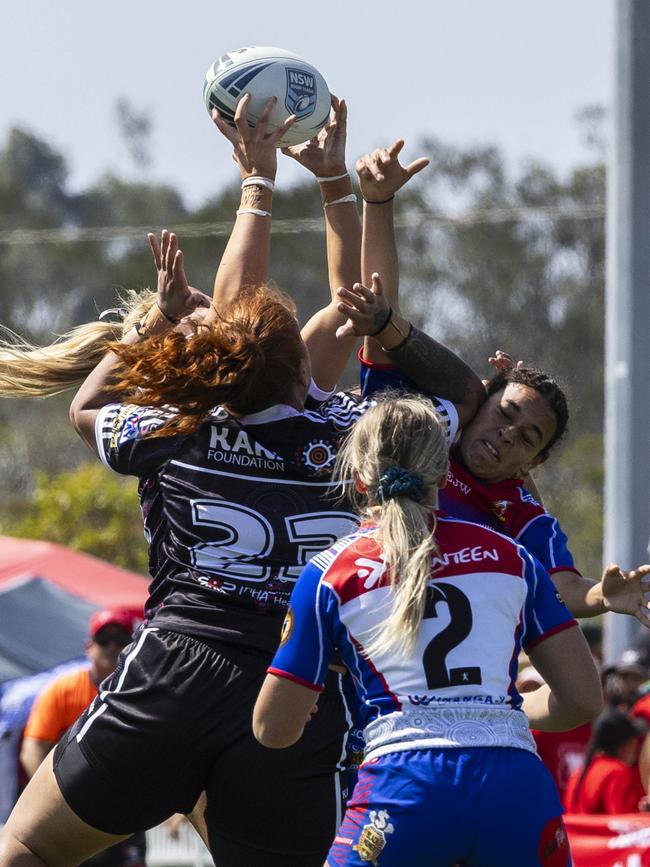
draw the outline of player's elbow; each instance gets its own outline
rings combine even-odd
[[[69,420],[74,429],[79,433],[80,429],[80,409],[79,402],[75,396],[72,402],[69,409]]]
[[[283,749],[291,746],[298,741],[302,733],[302,727],[298,730],[293,726],[271,721],[259,715],[255,715],[253,721],[253,732],[256,739],[261,745],[271,749]]]
[[[573,727],[589,722],[599,715],[603,709],[604,703],[602,688],[598,675],[586,679],[572,693],[570,697],[565,698],[565,705],[571,716]]]

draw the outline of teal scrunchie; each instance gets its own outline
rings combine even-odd
[[[414,474],[399,466],[395,465],[390,467],[380,476],[377,497],[382,502],[397,497],[403,496],[418,502],[424,498],[424,481],[421,476]]]

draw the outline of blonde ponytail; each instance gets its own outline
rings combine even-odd
[[[438,503],[438,487],[448,470],[448,444],[444,428],[431,403],[421,398],[388,396],[357,422],[337,458],[336,477],[343,482],[353,479],[357,508],[363,516],[377,523],[378,535],[393,590],[390,616],[376,628],[364,650],[370,656],[391,652],[409,655],[413,651],[423,617],[428,583],[431,576],[432,559],[436,551],[434,511]]]
[[[123,316],[121,322],[107,322],[98,320],[75,327],[48,346],[42,347],[33,345],[6,327],[0,326],[0,397],[39,397],[50,396],[78,386],[96,366],[108,350],[112,341],[118,339],[141,319],[155,302],[156,294],[147,289],[139,292],[130,291],[120,300],[121,306],[118,312]]]

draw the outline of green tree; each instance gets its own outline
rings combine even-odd
[[[123,478],[107,471],[100,463],[85,462],[76,469],[52,475],[42,472],[37,473],[35,489],[30,497],[25,499],[0,521],[0,530],[5,535],[53,541],[94,555],[114,564],[145,574],[147,570],[147,547],[144,539],[137,495],[136,479]]]

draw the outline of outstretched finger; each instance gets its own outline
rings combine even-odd
[[[631,571],[629,574],[630,578],[638,579],[645,584],[650,583],[650,564],[643,564],[636,569]]]
[[[163,265],[166,271],[171,274],[173,271],[174,260],[178,249],[178,240],[176,234],[172,232],[169,236],[169,243],[166,254],[163,260]]]
[[[273,131],[269,134],[268,139],[269,143],[273,145],[280,141],[289,129],[293,126],[297,119],[296,115],[291,115]]]
[[[272,111],[277,101],[277,97],[272,96],[266,102],[255,128],[257,134],[259,138],[264,139],[266,135],[267,128]]]
[[[173,259],[172,268],[173,277],[178,287],[185,286],[187,282],[184,270],[184,256],[182,250],[177,249]]]
[[[397,139],[394,143],[387,148],[390,159],[395,159],[399,154],[403,148],[405,143],[405,139]]]
[[[160,246],[157,239],[156,235],[152,233],[148,233],[147,236],[151,250],[152,250],[156,270],[161,270],[161,253]]]
[[[335,333],[335,337],[338,339],[342,339],[356,335],[352,321],[348,319],[346,323],[338,328]],[[344,312],[342,309],[340,312]]]
[[[236,131],[231,124],[226,121],[218,111],[216,108],[212,110],[211,116],[214,124],[229,142],[234,145],[238,142],[239,138]]]
[[[364,302],[373,304],[375,299],[373,292],[359,283],[355,283],[351,290],[345,287],[339,287],[337,290],[337,295],[341,298],[345,299],[348,303],[355,304]]]
[[[353,329],[356,324],[362,325],[363,323],[367,323],[367,317],[354,306],[343,301],[340,301],[337,305],[337,310],[341,313],[346,316]],[[353,333],[357,333],[356,329]]]
[[[341,131],[345,132],[347,127],[347,105],[346,100],[342,99],[337,101],[337,106],[335,106],[335,120],[338,127]],[[338,98],[333,97],[333,101]]]
[[[413,177],[413,176],[421,171],[427,166],[429,165],[430,159],[422,157],[415,160],[405,167],[405,171],[409,178]]]
[[[243,141],[247,141],[250,136],[250,129],[247,118],[247,109],[251,99],[250,93],[245,93],[238,103],[236,109],[234,119],[236,128],[240,138]]]
[[[381,279],[378,273],[374,272],[372,275],[372,284],[371,291],[374,296],[383,296],[383,284]]]
[[[167,229],[163,229],[161,233],[161,268],[166,268],[166,261],[167,255],[170,239],[170,234]]]

